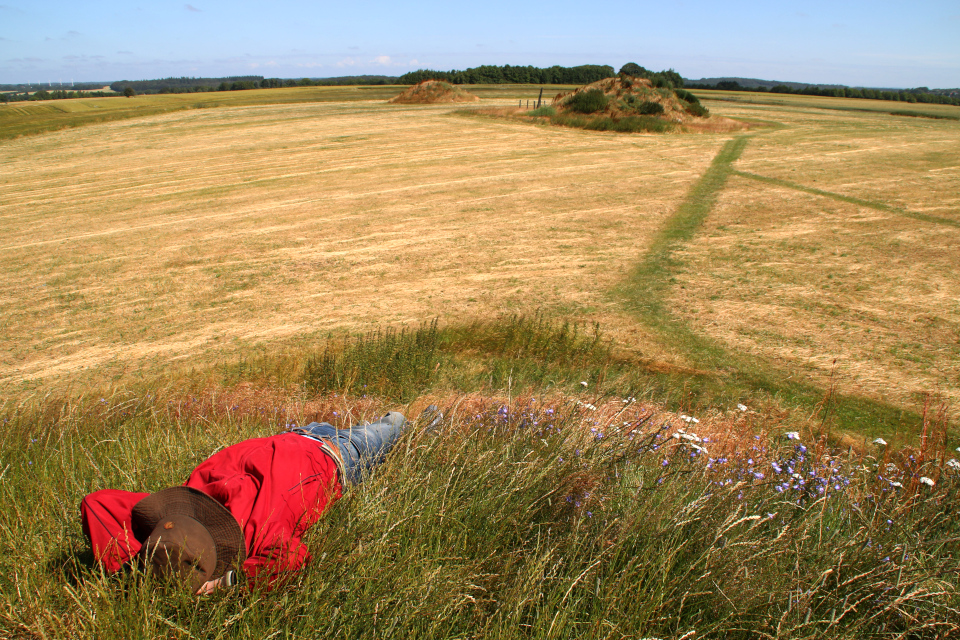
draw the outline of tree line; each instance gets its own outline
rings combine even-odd
[[[8,92],[0,93],[0,102],[14,102],[31,101],[52,100],[69,99],[93,97],[105,97],[115,95],[112,93],[108,93],[101,91],[82,91],[64,90],[60,89],[56,90],[46,90],[42,89],[32,93],[28,91],[18,92]]]
[[[616,75],[612,66],[606,65],[583,65],[572,67],[553,66],[544,69],[532,66],[490,65],[483,65],[478,67],[461,70],[441,71],[422,69],[404,74],[399,77],[398,84],[416,84],[425,80],[441,80],[456,84],[587,84]]]
[[[393,76],[370,75],[329,78],[309,78],[293,79],[265,78],[261,76],[241,76],[218,78],[167,78],[155,80],[131,81],[124,80],[112,83],[109,87],[118,93],[123,93],[128,88],[140,94],[196,93],[200,92],[245,90],[263,88],[277,88],[303,86],[380,85],[397,83],[398,78]]]
[[[960,96],[932,92],[928,87],[922,87],[905,90],[893,90],[841,87],[819,87],[815,85],[794,88],[781,84],[768,88],[762,86],[754,87],[745,87],[734,81],[721,81],[714,85],[693,83],[686,86],[691,89],[760,92],[784,94],[810,95],[815,96],[870,99],[917,103],[960,105]]]

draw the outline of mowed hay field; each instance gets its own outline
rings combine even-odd
[[[546,127],[453,113],[464,106],[403,106],[358,99],[226,106],[179,111],[4,141],[0,165],[0,313],[5,327],[0,348],[0,386],[8,396],[66,385],[113,381],[240,357],[252,350],[307,344],[335,331],[406,325],[436,318],[446,323],[540,309],[572,320],[596,320],[623,346],[647,357],[685,365],[686,353],[640,324],[612,294],[729,140],[746,134],[747,143],[698,234],[673,256],[667,305],[676,319],[734,351],[748,353],[818,384],[916,409],[921,394],[939,392],[957,401],[960,387],[960,125],[955,121],[852,111],[862,101],[784,96],[775,105],[717,101],[702,93],[713,114],[765,123],[745,134],[623,135]],[[481,91],[481,106],[516,104],[516,96]]]
[[[917,408],[925,394],[943,394],[955,405],[960,398],[960,123],[953,120],[903,117],[880,113],[837,111],[835,107],[876,101],[806,99],[797,97],[785,106],[739,106],[713,102],[709,107],[735,118],[778,120],[784,127],[751,137],[698,237],[686,247],[684,267],[675,288],[674,309],[702,331],[722,340],[731,350],[746,351],[797,368],[797,374],[828,386],[833,379],[842,390]],[[939,107],[943,115],[959,115],[960,109]]]
[[[724,142],[723,138],[642,136],[627,138],[449,115],[450,107],[414,107],[366,102],[279,105],[193,110],[90,126],[5,142],[0,187],[0,310],[5,326],[0,349],[0,384],[44,388],[88,376],[106,381],[139,370],[160,371],[177,363],[191,365],[250,352],[252,345],[309,340],[336,329],[366,330],[377,325],[410,323],[437,317],[443,321],[544,308],[582,317],[619,314],[607,295]]]

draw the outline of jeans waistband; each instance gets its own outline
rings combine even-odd
[[[293,429],[291,432],[311,440],[318,443],[322,451],[328,455],[334,462],[337,470],[338,480],[340,483],[341,487],[346,487],[346,473],[345,466],[342,455],[337,445],[329,440],[304,431],[300,429]]]

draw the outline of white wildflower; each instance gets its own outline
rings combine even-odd
[[[741,412],[745,412],[749,409],[748,408],[747,406],[742,404],[738,404],[737,407]]]
[[[899,482],[895,481],[891,481],[890,484],[893,487],[898,488],[902,488],[903,485]]]
[[[581,381],[580,384],[582,386],[585,388],[588,386],[588,382],[586,381]]]
[[[878,437],[873,442],[873,444],[881,446],[887,446],[888,443],[883,439]]]
[[[931,487],[935,486],[935,482],[931,479],[927,477],[921,477],[919,480],[921,483]]]
[[[955,459],[950,459],[946,464],[947,467],[952,469],[959,470],[960,470],[960,462],[959,462]]]
[[[798,432],[794,431],[793,431],[785,433],[785,437],[789,440],[799,440],[800,437]]]

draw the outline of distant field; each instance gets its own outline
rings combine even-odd
[[[0,169],[0,318],[0,388],[11,397],[32,389],[115,380],[236,357],[256,346],[272,349],[301,343],[335,330],[413,323],[432,318],[450,321],[542,308],[568,318],[599,321],[620,343],[648,359],[696,367],[684,351],[635,319],[611,293],[642,256],[732,134],[622,136],[450,115],[463,106],[415,107],[383,104],[401,88],[312,88],[80,100],[0,108],[1,135],[53,125],[74,126],[101,115],[126,119],[4,141]],[[769,124],[752,131],[701,230],[675,254],[666,292],[669,311],[694,331],[816,383],[914,408],[925,391],[960,399],[960,129],[954,121],[888,115],[889,107],[941,111],[936,106],[791,96],[745,101],[743,93],[697,92],[714,114]],[[536,98],[539,87],[469,87],[489,106]]]
[[[884,113],[903,112],[904,115],[911,114],[919,117],[923,116],[956,120],[960,119],[960,107],[951,105],[927,104],[865,99],[843,98],[767,93],[759,93],[736,91],[694,90],[698,96],[710,100],[781,107],[802,107],[854,112],[858,111]]]
[[[399,94],[406,86],[384,86],[304,87],[273,89],[136,96],[131,98],[122,97],[88,98],[0,104],[0,140],[90,124],[156,115],[180,110],[240,106],[321,102],[343,102],[373,100],[385,100]],[[537,85],[483,85],[466,87],[469,91],[487,99],[535,99],[541,87]],[[548,85],[546,93],[551,96],[558,91],[571,88],[559,85]]]

